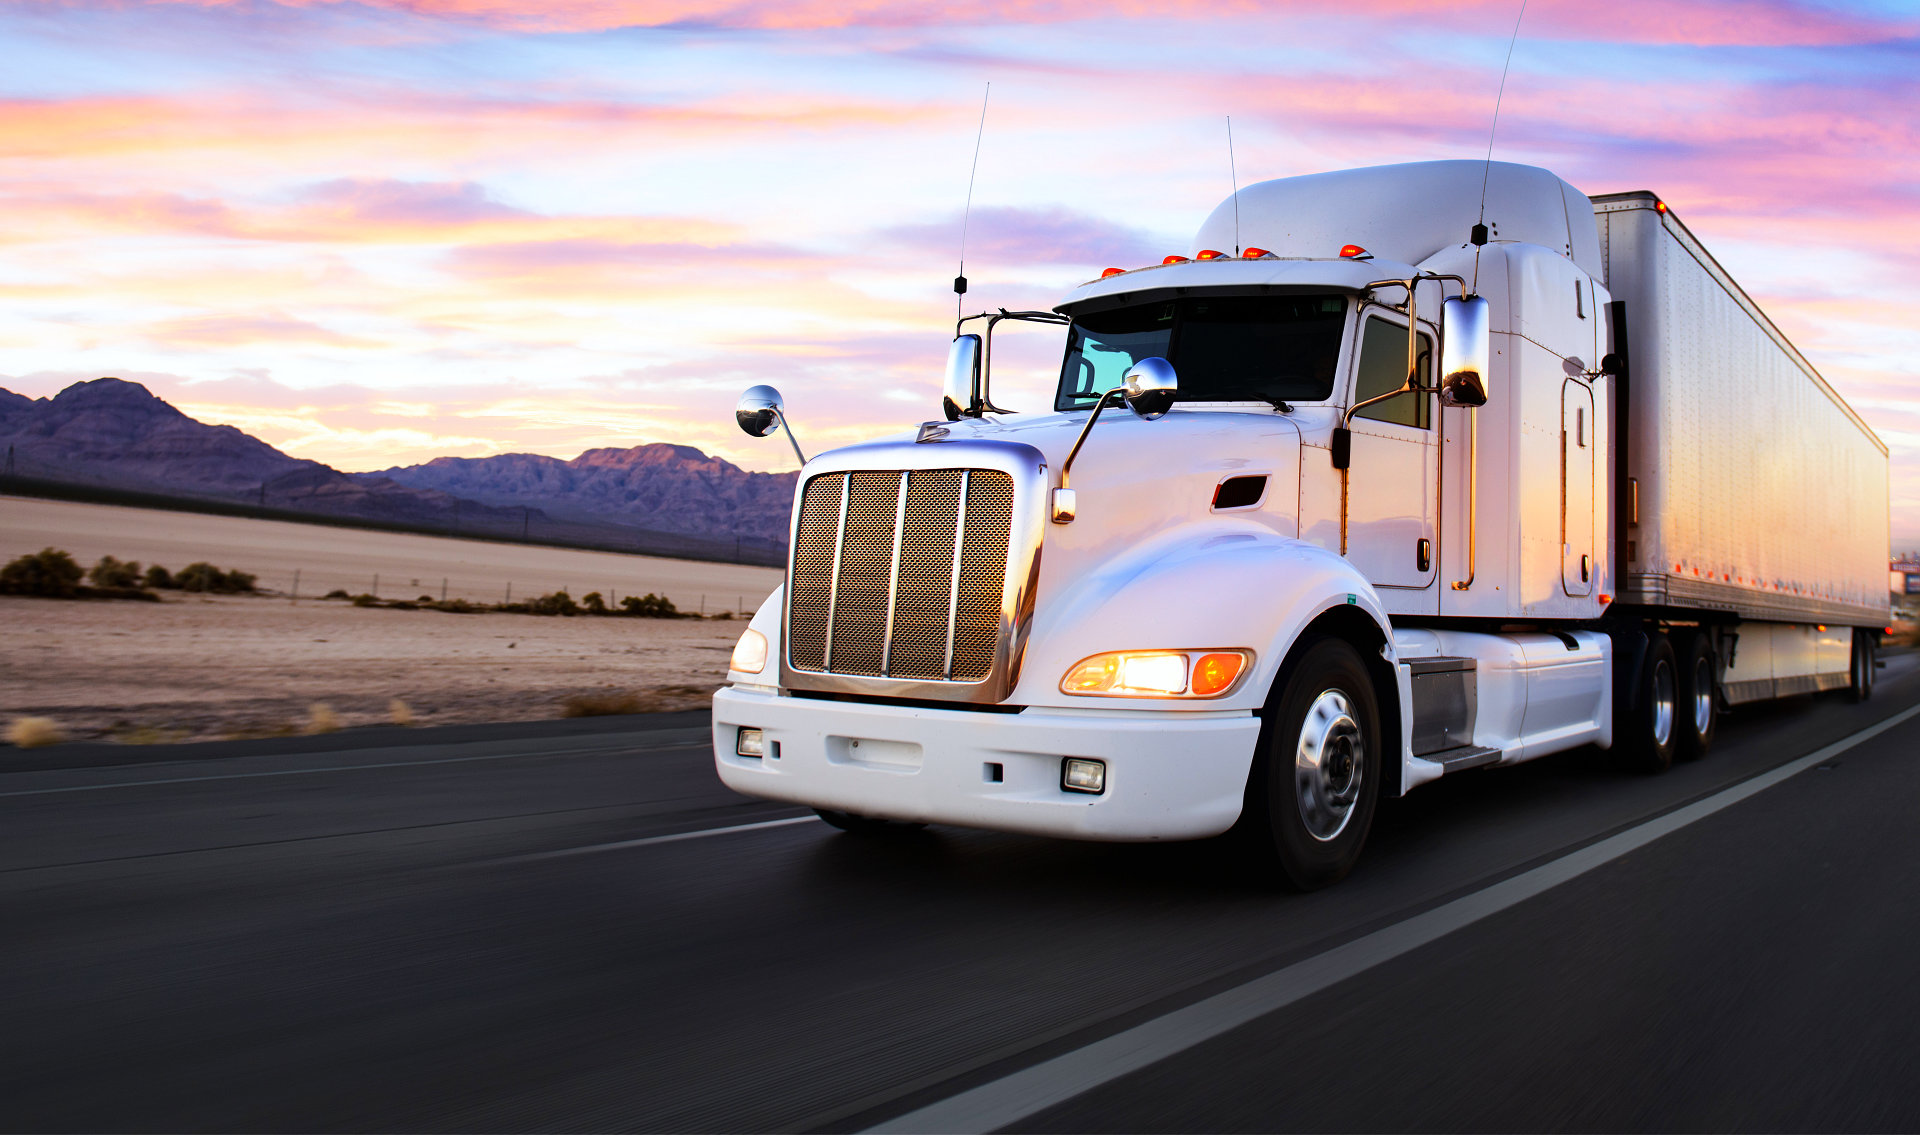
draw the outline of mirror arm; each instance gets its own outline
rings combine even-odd
[[[786,414],[782,411],[777,414],[777,418],[791,445],[801,466],[804,467],[807,461],[798,444],[795,436],[788,423]]]
[[[1102,410],[1117,399],[1124,400],[1125,387],[1121,386],[1109,391],[1101,396],[1062,464],[1060,488],[1065,489],[1069,487],[1069,476],[1072,465],[1090,433]]]

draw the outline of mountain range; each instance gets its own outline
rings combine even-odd
[[[232,426],[201,423],[134,382],[105,378],[73,384],[50,398],[32,399],[0,388],[0,445],[8,478],[221,503],[273,513],[304,514],[428,531],[753,562],[782,563],[796,473],[752,473],[689,446],[658,444],[591,450],[569,461],[536,454],[505,454],[481,458],[438,457],[425,464],[348,474],[319,462],[295,458]]]

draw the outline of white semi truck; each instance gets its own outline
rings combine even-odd
[[[1706,752],[1723,709],[1754,700],[1841,687],[1871,694],[1875,629],[1887,620],[1888,450],[1653,193],[1587,197],[1547,170],[1503,163],[1427,162],[1287,178],[1247,187],[1212,212],[1187,255],[1085,282],[1049,312],[1000,312],[961,320],[949,359],[944,420],[806,460],[795,495],[788,576],[743,634],[712,713],[718,775],[739,793],[804,805],[846,830],[931,822],[1095,840],[1177,840],[1237,832],[1296,887],[1319,887],[1350,871],[1381,798],[1444,776],[1594,744],[1647,771]],[[991,335],[1007,319],[1062,324],[1067,340],[1052,412],[1006,414],[992,403]],[[760,437],[786,425],[778,393],[759,386],[741,400],[740,424]]]

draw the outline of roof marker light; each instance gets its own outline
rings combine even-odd
[[[1243,258],[1248,259],[1257,259],[1274,257],[1275,254],[1265,249],[1254,247],[1247,247],[1243,253]]]
[[[1108,267],[1101,274],[1101,278],[1104,278],[1123,273],[1127,270],[1117,267]]]
[[[1163,265],[1167,265],[1184,262],[1188,262],[1190,258],[1176,254],[1172,254],[1165,257],[1162,262]]]
[[[1373,259],[1373,254],[1362,247],[1355,244],[1347,244],[1342,247],[1339,254],[1340,258],[1344,258],[1364,261]]]
[[[1664,214],[1669,211],[1668,205],[1662,200],[1656,199],[1655,204],[1655,208],[1658,213]]]
[[[1225,254],[1217,250],[1207,249],[1197,252],[1195,259],[1205,261],[1225,258]]]

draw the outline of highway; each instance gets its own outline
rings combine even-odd
[[[1224,843],[1095,846],[936,827],[877,839],[840,834],[797,810],[733,797],[714,778],[702,714],[160,748],[0,750],[0,1126],[7,1130],[1233,1130],[1920,1130],[1920,760],[1920,654],[1890,656],[1872,702],[1806,697],[1735,711],[1708,758],[1654,778],[1615,772],[1596,750],[1446,778],[1384,808],[1359,871],[1341,886],[1292,895],[1245,876]]]

